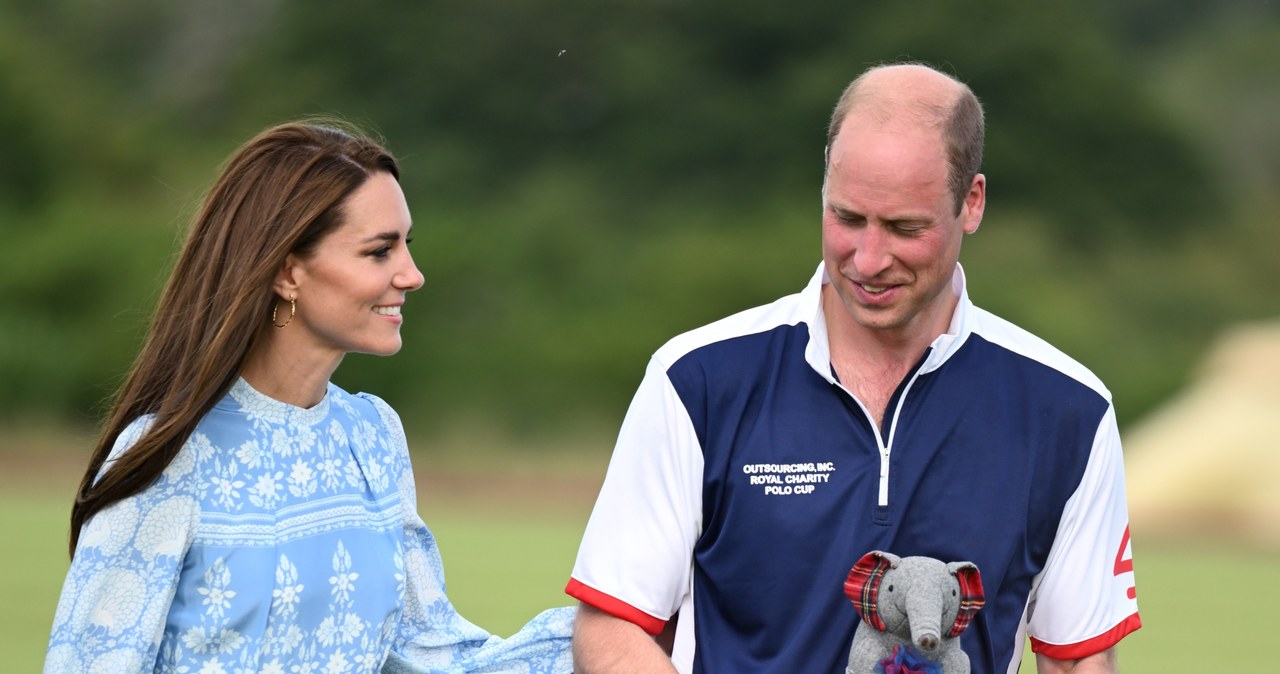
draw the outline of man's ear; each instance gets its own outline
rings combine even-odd
[[[298,297],[299,285],[302,276],[301,261],[296,255],[292,254],[287,255],[273,282],[273,289],[278,296],[285,299],[292,299]]]
[[[961,214],[963,231],[967,234],[972,234],[977,231],[981,223],[985,208],[986,180],[984,175],[980,173],[975,175],[962,205]]]

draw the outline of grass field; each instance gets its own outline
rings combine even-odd
[[[426,469],[420,477],[421,510],[440,542],[446,566],[449,594],[463,615],[494,633],[508,635],[541,609],[571,603],[562,592],[594,494],[600,465],[581,466],[575,471],[537,469],[535,463],[505,461],[501,470],[450,467],[434,473]],[[1257,664],[1278,623],[1273,608],[1280,604],[1280,556],[1191,540],[1147,542],[1135,531],[1136,572],[1144,628],[1124,641],[1120,647],[1121,670],[1127,674],[1168,674],[1266,670]],[[29,463],[6,461],[7,470],[0,478],[0,598],[0,653],[4,654],[3,672],[37,672],[40,668],[53,612],[67,562],[65,548],[66,521],[75,475],[70,465],[36,471]],[[1021,671],[1034,672],[1033,660],[1026,660]]]

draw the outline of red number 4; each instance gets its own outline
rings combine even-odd
[[[1130,544],[1130,531],[1127,525],[1116,555],[1113,572],[1116,577],[1126,573],[1131,573],[1133,570],[1132,552],[1126,559],[1125,554]],[[1136,587],[1130,586],[1127,591],[1127,596],[1131,599],[1136,598]]]

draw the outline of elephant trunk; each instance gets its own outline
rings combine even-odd
[[[907,610],[909,618],[912,642],[927,655],[931,654],[937,650],[940,644],[940,623],[942,615],[942,599],[939,593],[927,592],[915,592],[908,596],[907,603]]]

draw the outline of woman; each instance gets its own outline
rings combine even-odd
[[[268,129],[234,153],[204,201],[156,311],[148,337],[110,413],[71,511],[71,564],[56,613],[45,672],[378,672],[384,665],[397,671],[569,671],[570,609],[547,610],[508,641],[492,637],[459,616],[444,595],[442,565],[433,537],[419,517],[404,433],[397,414],[377,396],[348,393],[328,381],[347,352],[393,355],[400,349],[401,308],[407,294],[424,283],[408,249],[412,228],[395,161],[377,142],[332,124],[293,123]]]

